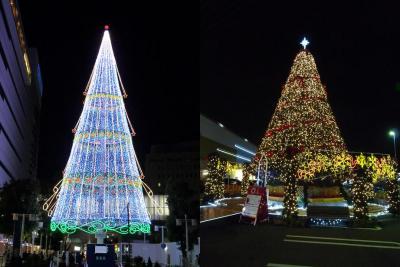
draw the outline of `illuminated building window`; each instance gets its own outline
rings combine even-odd
[[[31,81],[31,71],[30,64],[25,41],[23,29],[17,6],[14,0],[9,0],[13,15],[19,40],[21,49],[23,54],[23,58],[25,66],[27,72],[28,80],[29,84]]]

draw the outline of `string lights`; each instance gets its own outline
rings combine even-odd
[[[243,196],[247,196],[248,189],[250,184],[250,165],[247,163],[245,163],[242,165],[243,169],[243,176],[241,186],[241,195]]]
[[[52,198],[57,200],[53,209],[48,202],[46,207],[51,210],[51,230],[70,234],[80,230],[91,234],[101,231],[113,231],[123,234],[139,232],[150,233],[150,220],[146,208],[143,195],[143,175],[134,150],[131,135],[134,131],[127,116],[123,100],[126,94],[120,79],[112,47],[109,33],[107,28],[104,33],[100,48],[85,94],[86,96],[82,113],[74,130],[75,134],[71,152],[63,176],[62,182],[57,188]],[[122,86],[123,96],[121,92]]]
[[[311,225],[323,227],[331,227],[336,226],[345,225],[345,221],[342,219],[329,219],[315,218],[311,218],[310,221]]]
[[[226,161],[222,159],[215,153],[209,155],[208,160],[208,174],[207,178],[205,182],[205,195],[213,199],[219,199],[224,197],[224,177],[226,173]]]
[[[324,154],[328,159],[337,154],[347,150],[328,102],[326,90],[321,83],[319,74],[313,57],[308,50],[301,50],[297,55],[295,59],[286,83],[283,87],[281,95],[274,113],[254,159],[252,163],[252,169],[254,170],[263,154],[268,157],[269,168],[276,170],[284,184],[284,207],[283,216],[289,217],[297,214],[297,184],[299,168],[304,162],[308,162],[313,158],[321,154],[320,150],[326,150]]]
[[[380,181],[385,181],[387,186],[387,194],[390,208],[389,211],[393,213],[399,213],[400,203],[398,193],[398,189],[395,178],[396,174],[396,164],[390,156],[377,157],[372,154],[367,156],[362,153],[358,155],[352,155],[344,152],[329,159],[326,155],[320,155],[309,161],[302,164],[298,171],[298,176],[303,179],[310,181],[314,178],[329,173],[338,176],[348,176],[351,184],[351,196],[353,203],[353,207],[354,217],[358,220],[367,218],[368,214],[368,200],[372,199],[375,195],[374,190],[374,184]]]
[[[313,56],[305,47],[309,43],[304,39],[302,43],[304,47],[296,56],[286,83],[282,89],[282,93],[270,122],[256,154],[251,164],[251,169],[254,173],[262,157],[267,155],[269,167],[277,173],[284,186],[283,195],[284,209],[282,214],[286,219],[297,215],[297,193],[298,183],[308,184],[329,177],[331,182],[343,181],[347,178],[352,186],[351,193],[354,206],[354,213],[356,218],[366,218],[368,211],[367,201],[373,196],[373,184],[378,181],[385,180],[391,213],[400,213],[400,207],[399,190],[395,178],[396,163],[388,156],[378,158],[374,155],[366,156],[362,154],[356,156],[350,155],[343,140],[328,101],[326,88],[322,84]]]

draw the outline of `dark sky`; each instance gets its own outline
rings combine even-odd
[[[193,50],[187,43],[193,42],[191,36],[195,36],[197,42],[198,28],[192,33],[186,29],[190,26],[182,23],[191,21],[188,16],[176,14],[178,6],[170,4],[158,4],[146,1],[116,1],[36,1],[20,0],[19,4],[27,39],[29,46],[38,48],[44,86],[44,94],[42,100],[41,128],[39,158],[39,179],[54,182],[62,178],[61,173],[66,164],[72,144],[73,136],[71,130],[75,125],[82,110],[84,97],[82,94],[93,68],[103,33],[104,25],[109,23],[112,44],[121,76],[128,95],[125,102],[129,116],[137,133],[133,140],[141,164],[144,168],[145,156],[152,144],[172,144],[183,141],[197,140],[198,136],[198,49]]]
[[[358,3],[354,1],[341,5],[336,1],[256,1],[222,0],[220,1],[201,1],[200,56],[200,111],[210,118],[220,122],[239,135],[245,137],[258,146],[270,120],[280,95],[281,87],[285,83],[295,56],[302,47],[298,44],[305,35],[310,41],[308,48],[315,58],[322,82],[327,86],[328,98],[342,134],[349,149],[357,151],[393,153],[393,140],[388,137],[389,128],[396,127],[400,128],[400,91],[396,91],[396,85],[400,80],[400,33],[399,14],[400,6],[391,6],[386,2],[381,1]]]

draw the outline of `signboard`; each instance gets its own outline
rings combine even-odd
[[[103,254],[107,254],[108,250],[107,246],[95,246],[95,254],[100,254],[98,253]]]
[[[261,196],[259,195],[247,195],[246,202],[243,209],[242,214],[244,216],[255,218],[256,218],[258,212],[259,204],[260,206]]]
[[[241,214],[239,222],[246,218],[251,220],[254,225],[259,221],[266,220],[268,218],[267,205],[267,200],[266,193],[267,191],[265,187],[254,185],[256,186],[250,186],[248,189],[246,200],[244,204],[244,207]]]
[[[88,267],[104,267],[115,266],[115,262],[117,258],[114,249],[114,245],[109,245],[87,244],[87,259]]]

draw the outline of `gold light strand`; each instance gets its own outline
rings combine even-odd
[[[313,56],[306,50],[301,50],[296,56],[288,78],[284,87],[270,123],[252,164],[252,172],[254,173],[259,160],[263,155],[267,156],[270,168],[276,171],[285,187],[284,202],[284,215],[290,217],[297,214],[297,178],[304,178],[311,179],[314,173],[326,171],[322,163],[330,160],[337,154],[347,150],[328,102],[326,91],[320,80],[319,74]],[[314,161],[311,171],[303,167],[305,162]],[[325,153],[315,152],[325,149]]]
[[[210,156],[209,154],[208,167],[208,174],[207,178],[205,182],[205,195],[209,198],[215,200],[213,199],[218,199],[223,197],[224,193],[224,183],[223,176],[221,176],[222,173],[220,159],[218,155],[216,154],[211,154]]]
[[[249,164],[245,163],[243,165],[243,176],[241,186],[241,195],[246,197],[248,189],[250,182],[249,180],[250,176],[250,168]]]

